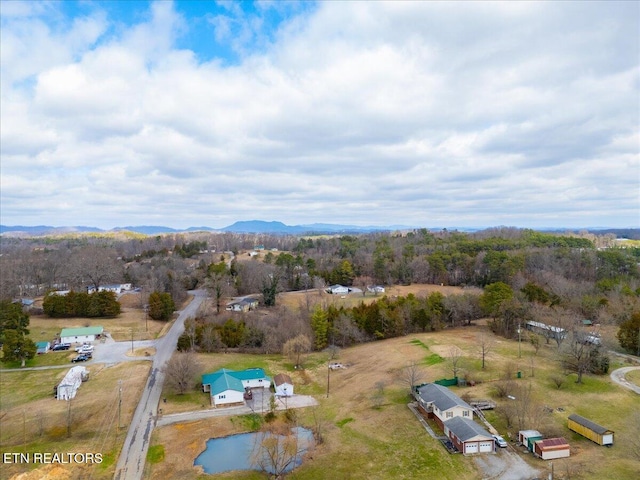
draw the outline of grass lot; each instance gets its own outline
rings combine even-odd
[[[307,461],[289,476],[293,479],[343,478],[359,479],[414,478],[480,478],[472,459],[459,455],[450,455],[423,430],[407,408],[406,388],[398,379],[404,366],[413,361],[421,364],[425,381],[452,377],[452,371],[447,359],[453,344],[463,351],[463,373],[479,382],[475,387],[452,387],[458,395],[478,399],[494,399],[500,407],[507,401],[495,397],[496,383],[509,371],[518,385],[530,386],[536,403],[548,411],[525,428],[537,428],[547,436],[563,435],[572,445],[572,458],[555,463],[555,478],[595,479],[599,478],[636,479],[640,463],[625,446],[635,433],[627,418],[640,409],[640,396],[619,387],[607,377],[585,376],[583,385],[575,384],[575,376],[569,376],[559,390],[549,378],[558,371],[554,345],[543,346],[536,356],[531,345],[523,342],[519,359],[517,342],[494,337],[494,348],[486,360],[486,368],[482,371],[476,347],[476,337],[485,327],[473,326],[453,330],[415,335],[358,346],[341,351],[337,361],[350,365],[348,369],[331,371],[329,399],[326,395],[327,372],[325,355],[318,353],[309,355],[303,371],[294,371],[288,361],[279,356],[255,356],[239,354],[199,355],[203,373],[223,367],[238,369],[253,366],[264,367],[270,376],[286,370],[292,377],[298,394],[312,394],[320,401],[320,407],[298,411],[301,424],[311,428],[320,420],[326,441],[315,448]],[[193,460],[204,448],[207,439],[251,430],[246,424],[233,418],[217,418],[208,420],[160,428],[154,434],[153,444],[164,447],[165,460],[149,468],[151,478],[160,479],[170,472],[172,478],[210,478],[192,467]],[[603,448],[569,431],[566,427],[567,416],[575,412],[615,430],[617,443],[611,448]],[[208,395],[195,391],[180,398],[167,392],[166,412],[188,411],[208,404]],[[494,410],[486,416],[506,438],[516,438],[518,428],[512,425],[508,427],[503,416]],[[221,479],[245,479],[264,478],[257,472],[234,472],[215,476]],[[550,464],[523,453],[524,458],[545,477],[550,471]],[[383,385],[383,399],[380,406],[375,398],[378,383]],[[614,358],[611,369],[629,364]],[[522,379],[515,378],[520,370]]]
[[[0,452],[85,452],[102,453],[104,461],[99,465],[72,467],[58,465],[51,478],[70,479],[82,478],[107,479],[112,478],[114,464],[126,434],[126,430],[135,409],[150,367],[149,362],[132,362],[113,367],[105,368],[100,364],[88,366],[91,378],[80,387],[75,398],[69,403],[54,399],[52,388],[66,375],[67,369],[57,369],[4,372],[0,373]],[[0,479],[8,479],[15,474],[31,470],[39,465],[3,465],[0,469]],[[122,428],[118,430],[118,380],[122,380],[122,401],[120,417]],[[71,411],[71,436],[67,437],[67,414]],[[34,478],[42,478],[43,472],[52,469],[48,467],[42,471],[34,472]]]
[[[284,371],[292,377],[297,394],[314,395],[321,405],[297,411],[300,424],[310,428],[321,427],[325,442],[316,446],[303,465],[287,477],[305,480],[344,478],[354,479],[427,478],[472,480],[481,477],[472,458],[449,454],[424,431],[407,407],[407,388],[399,380],[402,369],[413,361],[421,366],[424,382],[453,376],[448,357],[454,345],[463,352],[462,374],[478,383],[473,387],[453,387],[458,395],[475,399],[492,398],[502,407],[508,400],[495,398],[496,385],[507,371],[518,385],[530,386],[536,403],[548,411],[525,428],[537,428],[547,436],[563,435],[573,447],[571,459],[554,462],[556,478],[636,480],[640,465],[627,445],[637,432],[629,418],[640,409],[640,396],[615,385],[608,377],[586,376],[581,386],[570,376],[559,390],[550,379],[558,370],[555,345],[543,345],[536,356],[529,343],[518,343],[496,337],[483,370],[477,350],[477,335],[487,329],[480,325],[386,340],[342,350],[335,360],[350,366],[330,373],[330,393],[327,398],[327,356],[321,352],[307,356],[304,370],[294,370],[290,362],[280,355],[218,354],[197,354],[202,373],[227,368],[263,367],[271,376]],[[53,400],[51,389],[68,371],[64,369],[0,372],[0,452],[102,452],[103,464],[91,467],[48,466],[34,473],[34,480],[50,470],[50,479],[111,478],[126,429],[117,430],[118,380],[123,380],[122,426],[128,425],[150,367],[148,362],[134,362],[112,368],[90,365],[91,379],[81,387],[72,403],[72,436],[66,437],[67,402]],[[206,439],[254,430],[260,423],[254,416],[216,418],[164,427],[154,430],[145,479],[265,479],[260,472],[236,472],[212,476],[201,474],[192,462],[205,447]],[[616,443],[612,448],[601,447],[567,430],[566,417],[575,412],[615,431]],[[167,401],[161,405],[164,414],[209,408],[208,395],[196,389],[183,396],[162,392]],[[92,320],[88,324],[99,324],[129,340],[132,325],[144,325],[143,313],[131,306],[131,310],[112,320]],[[51,320],[32,316],[32,334],[56,332],[70,320]],[[505,438],[515,438],[517,427],[508,426],[504,416],[493,410],[486,416]],[[33,361],[66,364],[73,352],[54,352]],[[451,287],[411,286],[390,295],[423,294]],[[541,479],[550,472],[549,464],[524,453],[523,458],[541,471]],[[361,302],[362,295],[341,297],[315,293],[311,295],[337,302]],[[34,466],[2,466],[0,480]],[[304,292],[282,296],[281,300],[297,307],[305,298]],[[149,321],[149,339],[167,325]],[[612,359],[611,369],[630,365],[617,357]],[[627,375],[627,379],[640,383],[638,372]],[[87,323],[86,319],[78,319],[79,327]]]

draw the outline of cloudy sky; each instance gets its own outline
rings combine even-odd
[[[128,225],[203,226],[222,227],[239,220],[277,220],[292,225],[318,222],[360,225],[404,225],[428,227],[640,227],[640,4],[636,2],[339,2],[172,2],[1,1],[0,222],[5,225],[87,225],[104,228]]]

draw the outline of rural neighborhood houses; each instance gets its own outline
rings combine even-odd
[[[203,391],[210,393],[210,402],[213,407],[240,405],[244,404],[245,396],[252,388],[264,388],[269,389],[271,385],[271,380],[261,368],[252,368],[240,371],[235,371],[227,369],[221,369],[215,372],[202,375],[202,381]]]
[[[128,291],[132,290],[132,283],[125,283],[123,284],[116,284],[102,285],[98,286],[97,290],[98,292],[107,291],[112,292],[118,294],[122,293],[124,291]],[[96,292],[95,286],[88,286],[86,292],[90,294]]]
[[[348,287],[337,284],[329,287],[328,286],[327,292],[333,294],[340,295],[344,295],[348,294],[350,290]]]
[[[88,343],[93,342],[102,335],[104,330],[102,326],[90,326],[92,327],[66,328],[62,329],[60,335],[60,343],[66,344],[81,343]]]
[[[495,451],[495,440],[491,434],[473,420],[473,407],[459,397],[446,387],[434,383],[430,383],[417,387],[415,394],[420,409],[436,422],[453,444],[457,450],[465,454],[487,453]]]
[[[246,312],[254,310],[259,306],[259,302],[256,298],[246,297],[241,299],[232,301],[226,305],[226,311],[242,312]]]

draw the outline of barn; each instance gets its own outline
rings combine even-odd
[[[294,387],[292,382],[291,377],[285,374],[279,374],[274,377],[275,395],[278,396],[292,396],[294,393]]]
[[[565,438],[559,437],[557,438],[552,438],[539,440],[534,443],[534,448],[533,453],[544,460],[551,460],[561,458],[566,458],[570,456],[570,447]]]
[[[65,328],[61,330],[60,337],[60,343],[72,344],[77,343],[86,343],[93,342],[103,334],[103,326],[91,326],[93,327],[69,328]]]
[[[444,422],[444,432],[458,450],[464,454],[490,453],[495,451],[495,440],[491,434],[474,421],[468,418],[459,417],[455,417]]]
[[[614,432],[591,421],[577,414],[571,414],[568,418],[568,428],[573,431],[587,438],[600,445],[609,446],[613,445],[614,437]]]

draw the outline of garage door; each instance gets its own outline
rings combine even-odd
[[[466,443],[465,446],[465,454],[469,454],[478,453],[478,443],[476,442],[472,442],[470,443]]]
[[[479,451],[482,453],[491,452],[494,450],[493,446],[493,442],[480,442],[479,445]]]

